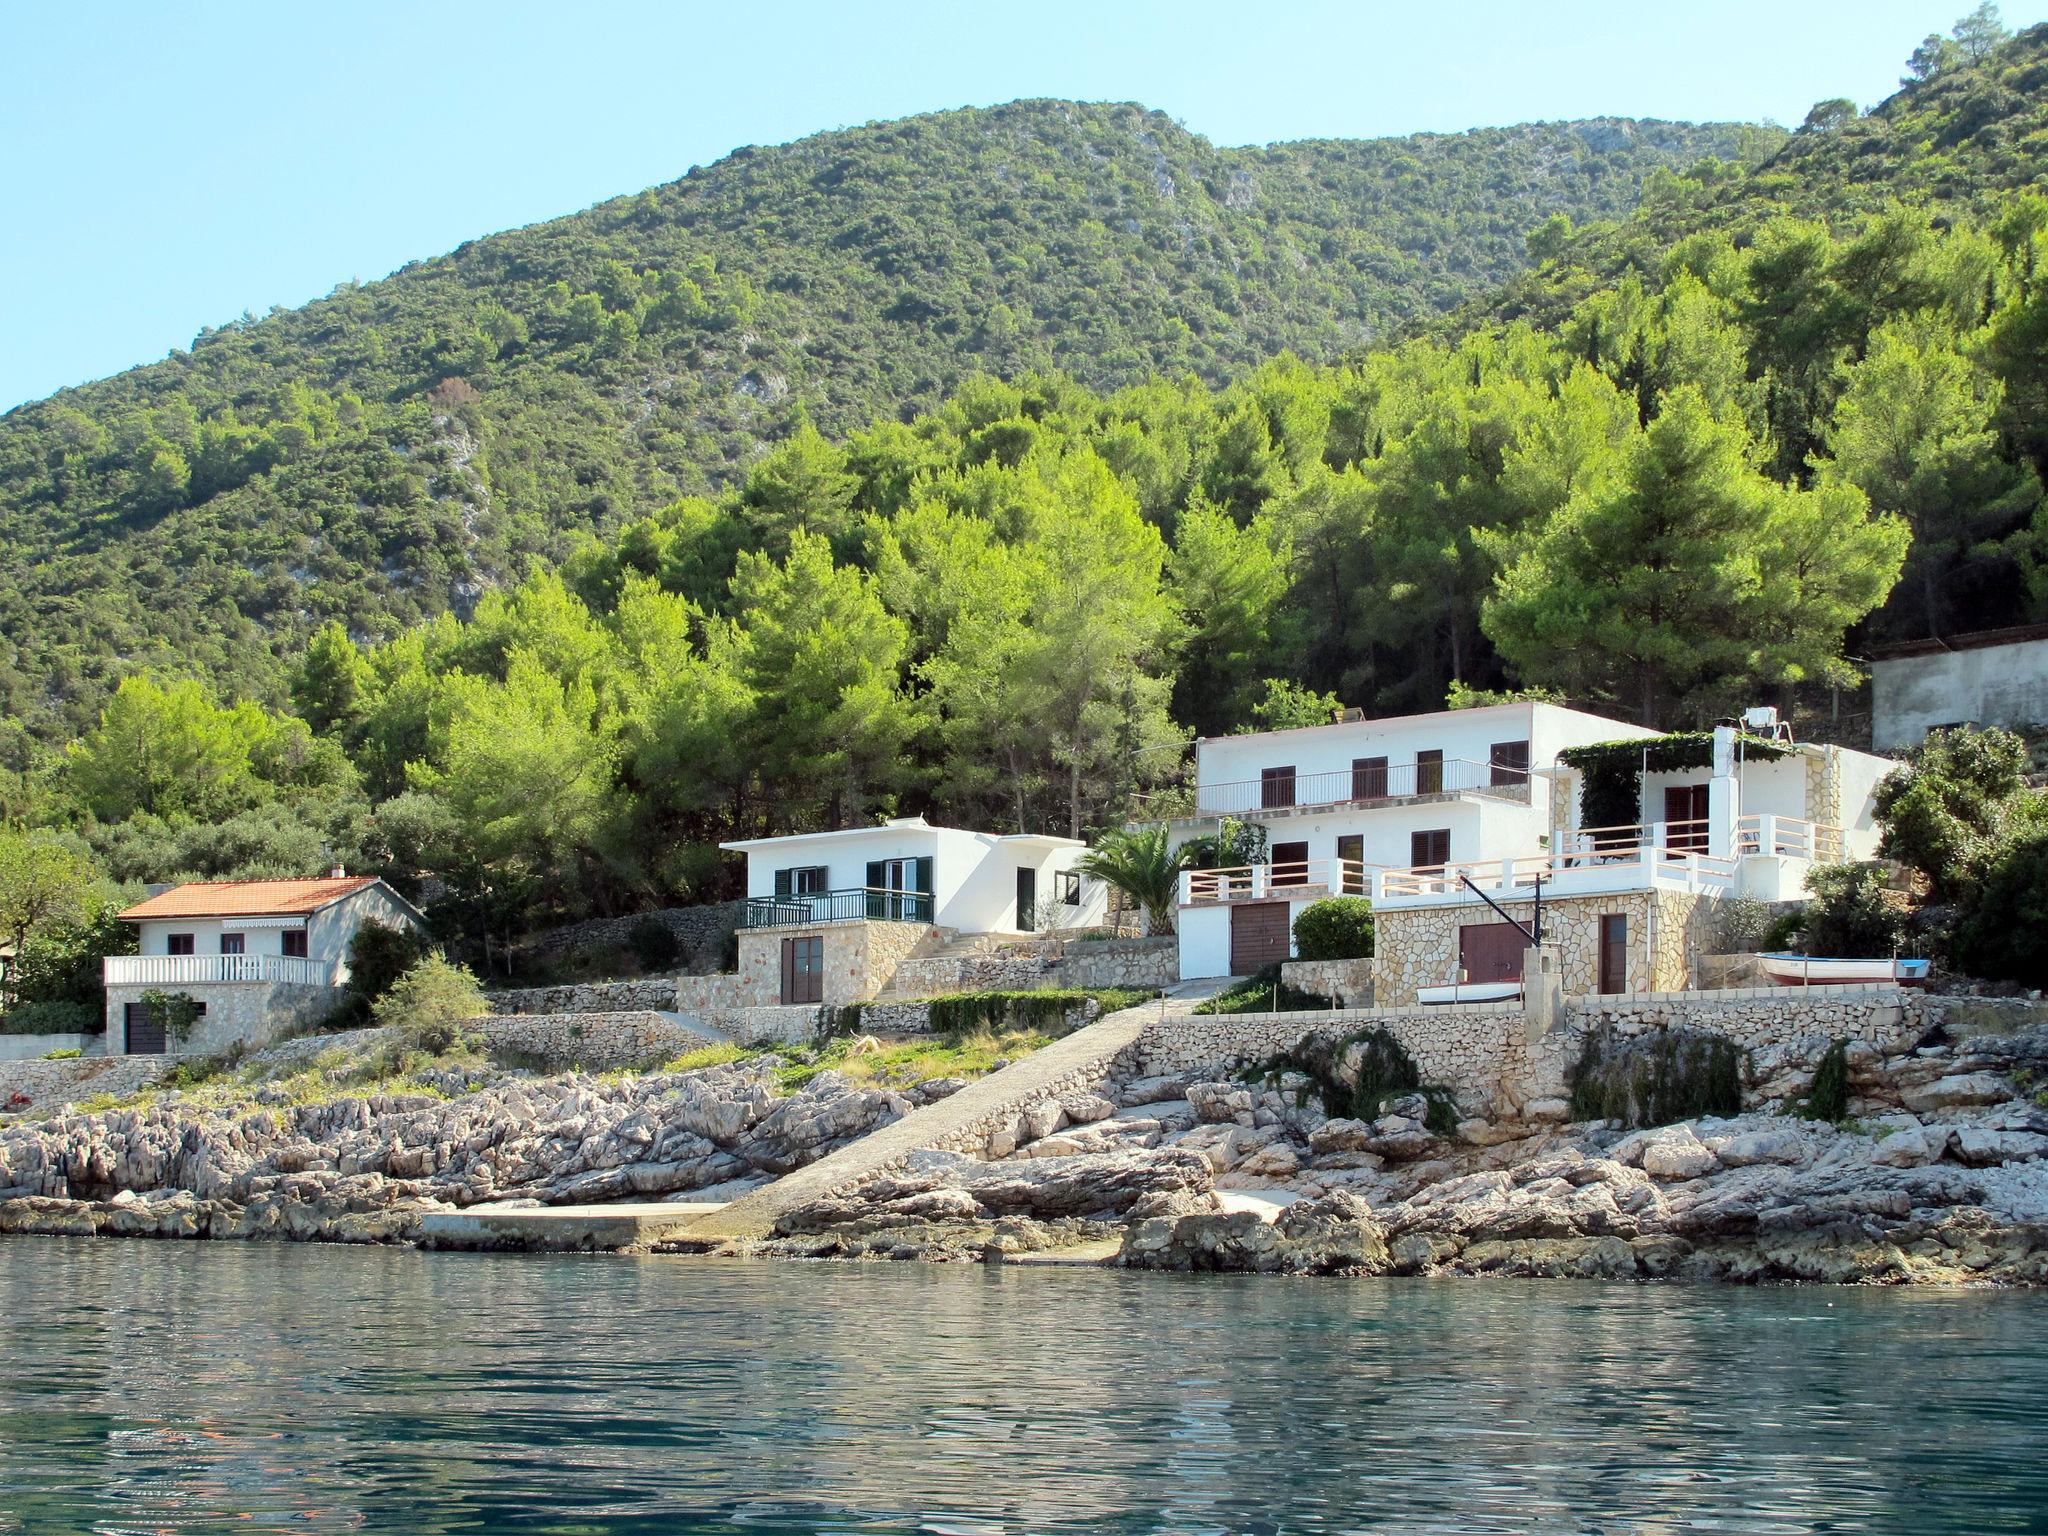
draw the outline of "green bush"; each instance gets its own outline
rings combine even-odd
[[[1354,895],[1326,898],[1307,905],[1295,919],[1293,929],[1297,958],[1322,961],[1368,958],[1374,954],[1374,919],[1370,899]]]
[[[431,951],[431,940],[416,929],[371,922],[359,929],[349,946],[350,994],[366,1015],[400,978],[417,966]]]
[[[1601,1028],[1589,1033],[1570,1077],[1570,1103],[1573,1120],[1611,1120],[1630,1127],[1649,1127],[1702,1116],[1730,1116],[1741,1112],[1741,1057],[1736,1047],[1725,1038],[1683,1030],[1661,1030],[1646,1036],[1623,1037]]]
[[[61,1049],[45,1053],[41,1059],[50,1061],[82,1058],[82,1049],[74,1047],[75,1048]]]
[[[1875,792],[1876,817],[1884,829],[1880,852],[1925,874],[1937,900],[1962,896],[1994,859],[2000,846],[2040,819],[2041,797],[2025,787],[2029,753],[2022,738],[2005,730],[1977,731],[1961,727],[1931,732],[1899,771],[1882,780]]]
[[[1330,998],[1296,988],[1284,982],[1279,964],[1275,963],[1263,968],[1252,976],[1196,1006],[1192,1012],[1199,1014],[1240,1014],[1275,1011],[1328,1009],[1333,1005]]]
[[[71,1033],[97,1034],[104,1029],[104,1015],[100,1010],[83,1003],[66,1000],[20,1001],[0,1019],[0,1033],[21,1035]]]
[[[1951,939],[1950,960],[1955,968],[1971,976],[2016,982],[2031,987],[2048,986],[2048,832],[2017,840],[2001,851],[1981,880],[1966,896]]]
[[[372,1016],[377,1026],[396,1030],[404,1049],[439,1056],[467,1044],[462,1025],[486,1013],[486,1002],[475,975],[467,969],[434,955],[421,960],[394,982],[375,1005]]]
[[[1799,1111],[1808,1118],[1835,1123],[1845,1120],[1848,1114],[1848,1072],[1845,1040],[1836,1039],[1824,1055],[1817,1068],[1813,1085]]]
[[[1836,957],[1890,957],[1909,947],[1911,937],[1909,908],[1906,897],[1890,888],[1884,867],[1871,864],[1837,864],[1813,868],[1807,880],[1813,898],[1804,911],[1802,950],[1809,955]]]
[[[681,960],[683,946],[675,931],[658,917],[648,914],[637,920],[628,932],[627,944],[643,971],[652,973],[673,969]]]
[[[1327,1115],[1364,1120],[1377,1118],[1389,1102],[1415,1093],[1426,1099],[1425,1124],[1438,1136],[1454,1133],[1460,1115],[1454,1098],[1447,1090],[1423,1083],[1417,1064],[1401,1042],[1381,1027],[1373,1027],[1333,1039],[1311,1038],[1263,1063],[1252,1075],[1270,1081],[1283,1073],[1294,1072],[1307,1076]],[[1344,1064],[1347,1057],[1355,1058],[1348,1070]]]

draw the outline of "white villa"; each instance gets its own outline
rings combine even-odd
[[[103,958],[108,1054],[164,1053],[168,1048],[211,1052],[235,1043],[259,1043],[295,1023],[309,1022],[332,1008],[347,980],[350,943],[366,923],[425,928],[419,911],[378,878],[334,873],[325,878],[189,883],[160,891],[117,915],[138,927],[139,954]],[[198,1004],[201,1016],[187,1041],[166,1041],[165,1023],[142,1000],[150,992],[186,995]]]
[[[871,996],[894,964],[938,935],[1011,935],[1094,926],[1105,917],[1106,890],[1072,867],[1087,848],[1081,840],[1040,834],[989,834],[933,825],[911,816],[868,827],[729,842],[720,846],[747,856],[746,903],[740,934],[740,972],[775,994],[754,1000],[785,1005],[848,1001]],[[762,946],[774,940],[773,961]]]
[[[1198,745],[1196,813],[1173,824],[1176,844],[1216,832],[1229,817],[1263,830],[1265,863],[1183,872],[1177,917],[1182,978],[1246,974],[1292,953],[1292,920],[1307,903],[1335,893],[1370,895],[1376,912],[1378,1002],[1400,1006],[1423,988],[1464,980],[1519,981],[1538,888],[1543,893],[1546,947],[1558,946],[1568,992],[1635,991],[1687,986],[1700,947],[1700,906],[1728,893],[1781,902],[1802,897],[1813,864],[1876,855],[1872,792],[1894,763],[1862,752],[1782,741],[1769,711],[1757,712],[1756,736],[1725,726],[1711,733],[1669,735],[1546,703],[1514,704],[1202,740]],[[1593,824],[1584,817],[1588,777],[1619,813]]]

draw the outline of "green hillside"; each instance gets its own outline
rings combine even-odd
[[[0,417],[0,540],[17,555],[0,574],[0,709],[48,740],[88,724],[114,677],[148,664],[198,672],[279,699],[279,662],[330,616],[373,638],[470,601],[595,531],[719,485],[805,416],[829,434],[933,406],[971,372],[1056,368],[1097,389],[1184,371],[1218,382],[1284,349],[1330,358],[1486,292],[1523,264],[1523,234],[1555,212],[1581,222],[1626,214],[1646,174],[1712,156],[1762,156],[1777,140],[1762,129],[1605,120],[1387,140],[1224,150],[1138,106],[1035,101],[880,124],[737,153],[684,179],[553,222],[490,237],[308,305],[204,333],[189,351]]]

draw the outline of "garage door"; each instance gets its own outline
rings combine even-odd
[[[1253,974],[1268,965],[1287,960],[1290,952],[1289,904],[1285,903],[1250,903],[1231,908],[1231,973],[1240,976]]]
[[[123,1006],[126,1029],[126,1051],[131,1054],[164,1054],[166,1049],[166,1034],[162,1018],[149,1008],[139,1003],[128,1003]]]
[[[1463,979],[1473,982],[1517,981],[1521,979],[1524,953],[1528,938],[1511,922],[1461,925],[1459,939],[1459,958]]]

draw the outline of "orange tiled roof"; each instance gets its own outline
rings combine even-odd
[[[315,911],[336,899],[377,883],[375,876],[279,879],[188,883],[159,894],[119,913],[119,918],[131,920],[300,914]]]

